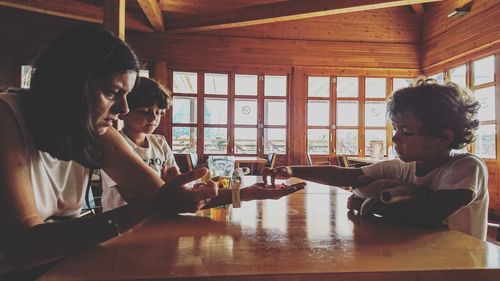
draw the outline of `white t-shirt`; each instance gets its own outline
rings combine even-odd
[[[120,132],[126,141],[134,150],[144,162],[147,165],[153,169],[157,174],[161,176],[161,172],[164,166],[168,167],[177,166],[173,153],[164,136],[155,134],[146,135],[148,146],[147,148],[139,147],[128,138],[122,130]],[[109,176],[105,172],[101,170],[102,187],[103,191],[101,201],[104,211],[110,210],[126,204],[126,201],[121,196],[116,186],[116,182]]]
[[[365,175],[376,178],[395,178],[407,183],[412,183],[419,187],[425,188],[431,191],[444,190],[464,189],[473,191],[473,200],[466,206],[460,209],[450,216],[443,223],[451,229],[457,230],[475,237],[482,240],[486,240],[488,204],[488,173],[485,163],[478,157],[468,153],[462,154],[454,154],[447,163],[433,170],[421,178],[415,175],[416,169],[416,162],[404,162],[398,159],[380,162],[369,166],[362,167],[362,170]]]
[[[41,218],[45,221],[52,217],[76,217],[80,215],[84,196],[89,176],[89,170],[76,162],[72,161],[64,161],[56,159],[46,152],[40,151],[36,147],[23,117],[19,102],[19,98],[18,94],[6,93],[0,95],[0,102],[5,102],[12,110],[17,120],[17,124],[23,137],[24,145],[26,148],[24,156],[28,165],[30,181],[37,210]],[[5,258],[0,251],[0,273],[7,271]]]

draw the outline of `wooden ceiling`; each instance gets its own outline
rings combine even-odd
[[[128,0],[126,4],[126,25],[128,29],[144,32],[185,33],[201,32],[253,26],[269,23],[275,23],[316,18],[334,15],[399,7],[403,7],[419,15],[425,13],[426,3],[437,2],[442,0],[298,0],[193,0]],[[0,1],[0,5],[23,9],[57,16],[98,23],[103,21],[103,2],[112,0],[52,0],[48,1],[38,0],[14,0],[10,1]]]

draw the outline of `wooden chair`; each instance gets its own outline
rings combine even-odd
[[[311,156],[308,152],[307,154],[306,157],[307,155],[306,161],[307,159],[307,165],[312,166],[313,164]]]
[[[266,163],[266,167],[271,169],[274,168],[276,160],[276,153],[271,153],[267,154],[267,160],[268,162]]]
[[[333,159],[333,165],[336,165],[342,167],[350,167],[348,159],[346,155],[336,155]]]
[[[309,166],[316,165],[331,165],[330,161],[321,161],[314,163],[313,163],[311,155],[308,152],[307,155],[307,163]]]

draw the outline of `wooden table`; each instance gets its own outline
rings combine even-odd
[[[458,232],[445,229],[433,230],[377,218],[360,219],[350,216],[345,206],[349,193],[338,188],[309,183],[306,189],[276,201],[271,200],[247,202],[239,209],[214,209],[202,211],[195,215],[182,215],[172,218],[157,218],[149,220],[121,236],[99,246],[75,254],[62,261],[45,274],[40,280],[248,280],[406,280],[500,280],[500,247]]]
[[[267,160],[263,158],[256,156],[236,156],[234,157],[235,163],[235,167],[238,168],[240,167],[240,164],[250,164],[251,166],[250,168],[252,175],[255,168],[254,166],[256,166],[260,173],[260,169],[264,167],[262,166],[267,163]]]
[[[349,162],[353,162],[355,165],[356,163],[369,165],[371,164],[380,162],[388,160],[387,156],[381,159],[377,159],[368,157],[359,157],[349,156],[348,159]]]
[[[239,168],[240,164],[263,164],[267,163],[267,160],[263,158],[255,156],[235,156],[234,158],[235,162],[235,166]]]

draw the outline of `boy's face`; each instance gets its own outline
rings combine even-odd
[[[406,162],[417,161],[428,161],[433,159],[437,156],[449,151],[447,142],[443,141],[444,138],[432,136],[422,135],[423,128],[420,120],[416,118],[412,112],[406,111],[396,114],[394,119],[392,120],[395,133],[392,139],[395,151],[396,151],[400,159]]]
[[[142,133],[149,134],[153,133],[158,126],[160,122],[161,118],[165,113],[167,109],[161,109],[156,104],[150,107],[140,107],[130,111],[128,114],[122,116],[123,122],[124,120],[124,125],[127,129],[132,130],[138,133]]]

